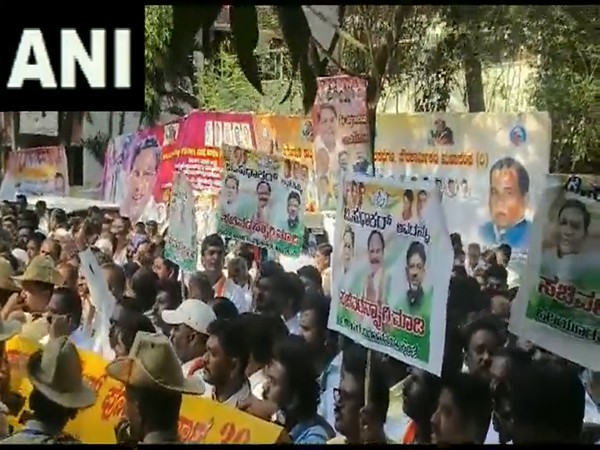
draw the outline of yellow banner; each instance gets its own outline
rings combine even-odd
[[[286,434],[281,427],[262,420],[236,409],[218,403],[211,400],[194,396],[184,396],[179,421],[179,437],[183,442],[219,444],[271,444],[287,440]],[[108,377],[105,373],[106,362],[96,354],[85,351],[80,351],[83,367],[84,377],[96,390],[98,397],[95,405],[81,412],[67,426],[65,431],[85,444],[116,444],[114,428],[124,414],[125,401],[124,385]],[[26,364],[29,356],[38,349],[40,345],[16,336],[7,342],[7,350],[11,371],[11,392],[21,399],[23,405],[15,415],[9,417],[9,422],[17,431],[30,415],[26,401],[33,388],[26,377]]]
[[[308,175],[306,206],[306,212],[311,213],[317,212],[317,200],[313,158],[313,144],[312,121],[309,117],[268,115],[254,115],[255,134],[257,142],[257,150],[297,161],[306,166],[308,170]]]

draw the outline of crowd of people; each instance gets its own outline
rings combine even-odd
[[[363,347],[329,329],[331,244],[320,244],[313,263],[291,273],[276,261],[255,261],[256,253],[246,244],[227,245],[216,233],[203,238],[199,252],[203,271],[185,275],[164,254],[165,242],[155,222],[131,224],[126,217],[104,215],[98,208],[90,208],[86,217],[70,219],[61,209],[48,212],[42,201],[29,210],[26,198],[20,197],[17,202],[1,204],[0,259],[0,283],[2,362],[0,373],[0,406],[2,443],[50,443],[75,441],[64,430],[68,421],[97,401],[95,391],[84,381],[78,349],[96,352],[107,361],[106,375],[125,385],[126,409],[114,432],[119,443],[178,443],[178,421],[183,395],[200,395],[282,426],[293,444],[414,443],[426,444],[593,443],[600,439],[600,376],[510,335],[506,326],[516,289],[509,289],[507,268],[512,252],[506,245],[484,252],[474,243],[465,252],[459,235],[452,235],[455,257],[447,308],[447,329],[443,368],[441,378]],[[26,374],[34,389],[29,398],[30,417],[19,430],[9,430],[5,416],[11,412],[10,368],[4,343],[17,335],[41,344],[26,364]],[[87,277],[86,253],[91,251],[101,269],[109,295]]]

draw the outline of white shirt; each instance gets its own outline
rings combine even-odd
[[[113,257],[113,261],[118,265],[122,266],[126,264],[127,262],[127,247],[125,247],[120,251],[116,252]]]
[[[286,321],[282,316],[283,321],[284,320],[290,334],[298,335],[302,334],[300,332],[300,314],[298,313],[290,318],[290,319]]]
[[[260,369],[249,376],[249,380],[252,393],[253,396],[263,401],[263,393],[264,385],[267,380],[266,374],[264,369]]]
[[[241,388],[234,394],[224,401],[219,403],[227,405],[232,407],[237,408],[239,404],[247,399],[251,396],[251,391],[250,382],[246,379]],[[212,389],[212,400],[218,402],[216,397],[216,393],[214,389]]]
[[[368,300],[373,301],[380,298],[381,294],[380,290],[382,279],[384,275],[384,270],[382,265],[375,273],[373,276],[373,283],[375,290],[375,299],[370,299]],[[367,293],[367,283],[365,283],[365,288],[364,295],[366,299]],[[367,282],[369,277],[372,275],[368,274],[367,275]]]
[[[238,313],[241,314],[249,311],[251,304],[251,297],[249,302],[243,289],[232,281],[231,279],[227,279],[223,287],[222,292],[214,294],[217,296],[225,297],[232,301],[238,310]]]

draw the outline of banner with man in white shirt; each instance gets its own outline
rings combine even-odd
[[[237,147],[223,146],[223,179],[217,215],[217,232],[224,236],[274,250],[285,255],[297,256],[302,248],[305,226],[304,222],[306,195],[307,169],[299,163],[287,159]]]
[[[453,251],[438,195],[433,185],[426,183],[401,183],[395,180],[385,181],[361,175],[349,175],[344,179],[338,207],[334,242],[341,243],[334,247],[331,264],[333,272],[331,313],[328,326],[364,346],[438,375],[441,371],[445,336],[447,296],[453,258]],[[410,215],[406,210],[406,199],[413,191],[424,198],[423,209],[418,212],[411,204]]]

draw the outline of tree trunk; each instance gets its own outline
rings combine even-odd
[[[485,112],[485,100],[482,73],[482,67],[481,62],[478,56],[474,51],[472,44],[467,36],[463,35],[464,43],[462,47],[463,51],[462,59],[465,76],[465,80],[468,108],[469,112]]]

